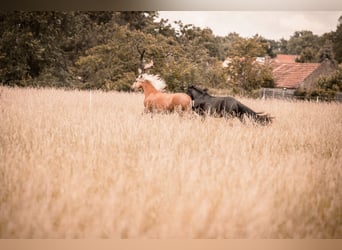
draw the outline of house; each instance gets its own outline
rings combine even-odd
[[[296,62],[297,55],[285,55],[279,54],[274,58],[269,60],[270,65],[273,69],[272,72],[275,83],[276,88],[296,89],[300,87],[304,88],[309,89],[314,87],[315,83],[320,76],[327,76],[337,70],[337,66],[330,61],[326,60],[321,63],[300,63]]]
[[[288,89],[294,90],[300,87],[307,89],[313,88],[317,80],[321,76],[327,76],[331,74],[337,70],[337,66],[329,60],[327,59],[321,63],[302,63],[296,62],[296,59],[300,57],[297,55],[292,55],[278,54],[275,58],[263,57],[258,57],[255,59],[255,63],[272,66],[272,73],[275,83],[275,88]],[[232,62],[233,58],[228,57],[222,64],[222,67],[227,68]],[[239,60],[244,60],[244,57],[240,57]]]

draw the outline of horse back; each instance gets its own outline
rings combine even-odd
[[[157,93],[150,94],[150,95],[145,98],[144,103],[145,107],[150,108],[148,109],[166,110],[167,110],[170,104],[172,98],[169,94],[157,92]]]
[[[180,106],[182,110],[187,110],[191,109],[191,97],[186,94],[182,93],[172,93],[174,94],[166,93],[156,93],[148,96],[149,97],[144,100],[145,107],[151,108],[155,108],[161,110],[167,110],[172,111],[179,107]]]
[[[194,109],[201,113],[210,112],[208,113],[218,115],[220,116],[224,116],[228,114],[236,112],[238,107],[238,103],[234,98],[230,97],[217,97],[206,95],[208,96],[203,96],[200,98],[195,99]]]
[[[191,101],[192,101],[190,96],[184,93],[174,93],[173,96],[172,100],[172,104],[174,107],[181,106],[183,110],[189,110],[191,107]]]

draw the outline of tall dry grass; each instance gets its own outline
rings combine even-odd
[[[239,99],[256,111],[267,111],[276,117],[275,123],[268,127],[241,124],[237,119],[228,121],[216,118],[203,119],[190,115],[180,116],[176,114],[150,116],[143,113],[142,94],[67,91],[51,89],[22,89],[2,87],[0,101],[1,120],[0,125],[0,238],[62,238],[66,237],[159,238],[342,238],[342,105],[334,103],[289,102],[278,100],[264,100]]]

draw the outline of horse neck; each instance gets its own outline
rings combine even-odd
[[[206,93],[200,92],[202,91],[195,90],[193,95],[194,95],[195,98],[208,96],[208,94]]]
[[[149,81],[145,81],[142,83],[142,87],[144,91],[145,96],[147,96],[151,94],[152,93],[156,93],[158,92],[154,87]]]

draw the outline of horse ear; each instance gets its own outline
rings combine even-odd
[[[142,69],[140,67],[138,70],[139,75],[143,74],[142,73]]]

